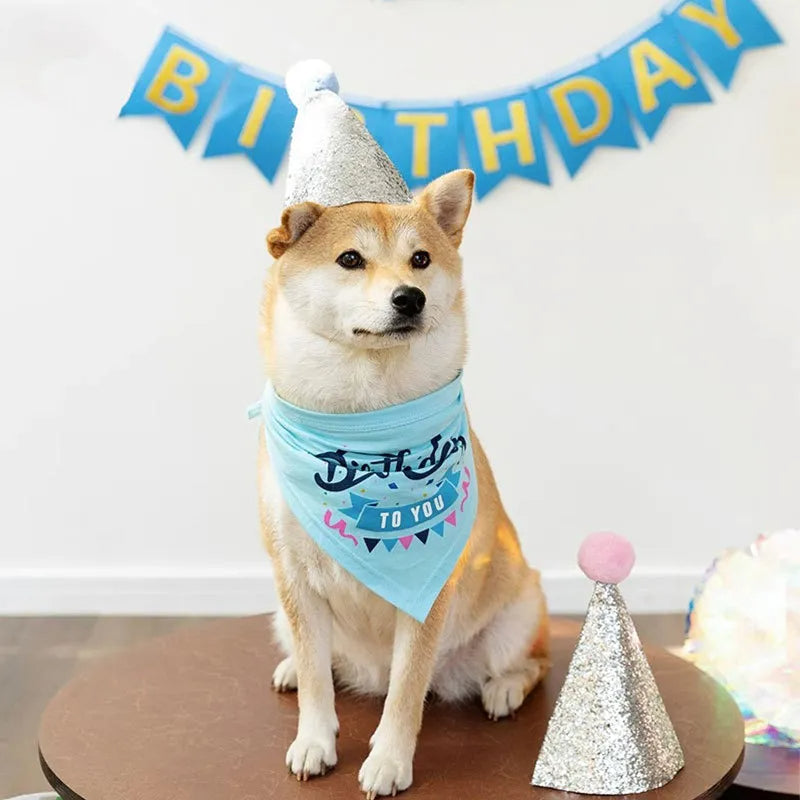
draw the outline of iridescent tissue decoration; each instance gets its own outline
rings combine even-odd
[[[633,565],[633,549],[627,541],[612,533],[597,533],[587,538],[579,554],[579,565],[596,584],[583,627],[546,733],[533,773],[532,784],[571,792],[610,795],[646,792],[668,783],[684,765],[683,753],[617,583],[625,578]]]
[[[687,635],[682,655],[723,684],[735,698],[745,718],[746,742],[753,744],[800,749],[800,530],[785,530],[768,535],[761,535],[749,548],[725,551],[709,568],[690,605],[687,621]]]

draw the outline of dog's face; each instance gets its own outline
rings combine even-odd
[[[458,170],[433,181],[411,205],[363,203],[327,208],[307,202],[285,210],[280,226],[269,233],[267,246],[277,260],[275,278],[285,299],[303,325],[320,336],[359,348],[376,349],[396,346],[432,331],[457,306],[461,296],[461,262],[458,249],[470,207],[474,177],[469,170]]]

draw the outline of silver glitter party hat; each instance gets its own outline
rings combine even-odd
[[[389,158],[370,134],[361,120],[338,95],[338,81],[332,69],[324,61],[301,61],[287,72],[286,89],[297,110],[290,146],[285,206],[291,206],[308,200],[326,206],[340,206],[355,202],[408,203],[411,199],[409,189]]]
[[[597,582],[590,602],[586,619],[546,733],[533,775],[532,784],[564,791],[604,795],[646,792],[668,783],[684,765],[683,753],[620,591],[615,584]]]

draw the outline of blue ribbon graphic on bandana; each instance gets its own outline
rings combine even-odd
[[[453,505],[458,497],[460,470],[451,468],[440,483],[440,490],[432,497],[402,506],[385,508],[378,506],[378,500],[350,493],[351,507],[338,510],[341,514],[356,520],[356,528],[372,532],[393,532],[406,530],[426,524],[448,511]]]

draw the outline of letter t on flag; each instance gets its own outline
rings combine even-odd
[[[229,63],[215,56],[170,28],[166,28],[155,46],[119,116],[159,115],[164,118],[183,146],[187,148],[221,87],[230,69]]]
[[[409,105],[389,104],[386,108],[385,134],[381,144],[410,187],[420,186],[447,172],[459,168],[457,105]]]

